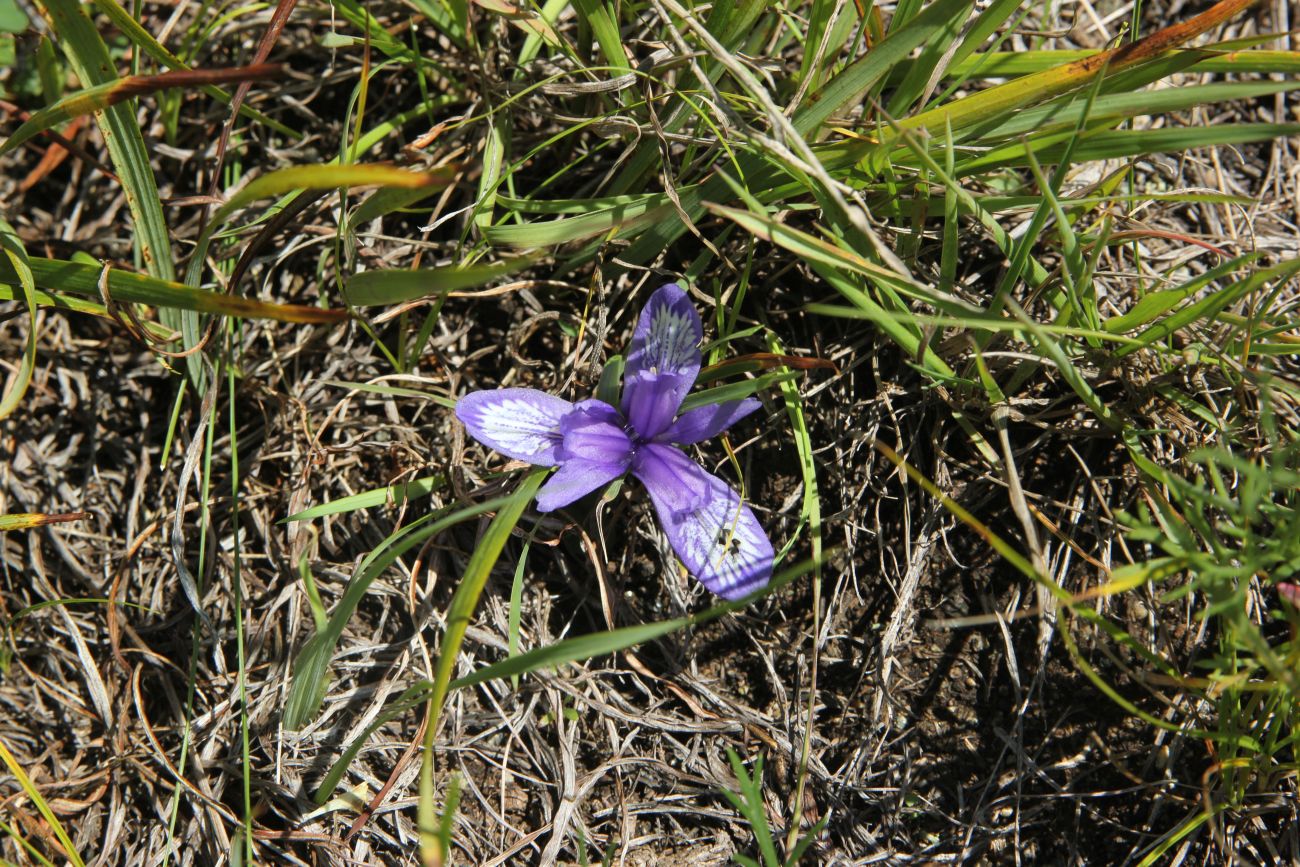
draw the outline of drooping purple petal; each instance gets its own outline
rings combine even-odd
[[[632,442],[621,426],[622,419],[614,408],[596,399],[579,402],[560,422],[561,442],[555,453],[561,468],[539,489],[535,504],[540,512],[549,512],[567,505],[623,475],[631,464]]]
[[[630,384],[641,374],[672,374],[681,378],[680,397],[684,397],[697,378],[701,361],[700,344],[703,334],[700,318],[685,292],[675,284],[666,284],[653,294],[642,311],[629,347],[624,381]],[[623,407],[626,413],[629,406],[629,398],[625,388]],[[673,406],[674,416],[678,407]]]
[[[507,388],[495,390],[477,391],[463,396],[456,405],[455,413],[473,437],[485,445],[512,458],[543,466],[554,466],[559,462],[555,452],[561,440],[560,421],[574,407],[569,401],[536,390],[523,388]]]
[[[766,585],[772,574],[774,550],[756,517],[725,482],[710,474],[677,450],[667,446],[652,444],[638,449],[632,470],[647,487],[660,522],[675,552],[686,568],[712,592],[727,599],[738,599]],[[682,462],[665,456],[669,451],[682,455]],[[649,461],[643,456],[648,452],[652,454]]]
[[[734,401],[704,406],[685,412],[671,425],[657,436],[660,442],[669,442],[684,445],[696,443],[720,434],[736,422],[762,407],[760,402],[752,397],[739,401]]]
[[[693,379],[687,379],[677,374],[643,372],[635,376],[627,378],[624,386],[623,409],[628,421],[637,435],[644,439],[652,439],[672,425],[678,409],[693,383]]]
[[[642,481],[655,499],[656,506],[662,501],[667,508],[674,512],[686,513],[695,510],[702,504],[709,493],[707,475],[698,464],[679,449],[665,444],[649,443],[637,447],[632,464],[632,473]]]

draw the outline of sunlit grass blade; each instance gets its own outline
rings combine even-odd
[[[0,738],[0,758],[18,783],[24,794],[36,807],[63,849],[63,854],[74,867],[84,867],[84,861],[74,846],[66,830],[28,774],[8,749],[4,741]]]
[[[418,822],[420,831],[420,854],[425,863],[436,860],[438,848],[436,817],[433,813],[433,746],[444,702],[448,693],[463,639],[476,610],[483,589],[517,523],[550,471],[546,468],[535,468],[523,477],[517,490],[502,502],[499,510],[476,545],[449,605],[445,620],[445,629],[440,643],[429,700],[419,786]]]
[[[672,212],[671,202],[665,194],[655,193],[635,197],[613,205],[582,209],[576,215],[551,221],[489,226],[484,229],[484,235],[491,244],[520,247],[537,247],[552,246],[603,235],[615,229],[626,231],[663,220]],[[498,197],[498,204],[505,207],[510,203],[503,197]]]
[[[88,519],[93,516],[88,512],[50,514],[44,513],[18,513],[0,514],[0,532],[22,530],[58,523],[63,523]]]
[[[404,503],[410,500],[428,495],[446,484],[446,477],[440,474],[420,478],[355,494],[315,506],[281,519],[280,523],[286,523],[311,520],[325,516],[345,513],[392,503]]]
[[[427,516],[396,532],[363,558],[342,597],[332,612],[327,626],[304,644],[293,664],[293,676],[283,715],[283,725],[290,730],[301,729],[315,717],[325,696],[329,681],[328,668],[338,642],[354,612],[376,577],[408,550],[453,525],[501,507],[512,501],[510,497],[502,497],[454,510],[443,510],[441,514]]]
[[[1159,320],[1140,333],[1137,338],[1141,345],[1163,340],[1191,324],[1203,320],[1211,320],[1223,309],[1274,281],[1285,281],[1300,273],[1300,259],[1292,259],[1252,273],[1242,279]],[[1115,357],[1122,357],[1136,350],[1139,345],[1132,344],[1115,349]]]
[[[8,417],[22,403],[35,368],[39,325],[38,304],[36,297],[36,287],[25,249],[15,230],[8,222],[0,217],[0,249],[7,260],[9,269],[17,279],[17,291],[21,296],[28,313],[28,328],[21,360],[9,386],[0,399],[0,420]]]
[[[96,113],[113,166],[120,178],[134,225],[134,232],[147,273],[164,280],[172,280],[174,276],[173,258],[167,226],[146,146],[139,126],[129,105],[118,104]],[[89,88],[117,81],[113,61],[103,40],[78,3],[73,0],[42,0],[42,7],[59,36],[59,43],[83,85]]]
[[[462,689],[497,680],[507,679],[611,654],[652,641],[678,630],[699,625],[746,608],[756,599],[769,595],[812,571],[816,565],[814,560],[805,560],[779,572],[767,586],[749,598],[717,604],[697,614],[651,623],[632,626],[561,640],[499,661],[448,683],[449,690]],[[324,803],[337,787],[349,765],[371,736],[383,726],[427,700],[433,693],[433,682],[424,680],[409,688],[387,706],[365,731],[348,745],[326,774],[314,796],[317,803]],[[834,552],[826,551],[823,557],[828,557]]]
[[[1113,74],[1159,58],[1172,69],[1180,58],[1168,56],[1167,52],[1228,21],[1253,4],[1255,0],[1222,0],[1208,10],[1186,21],[1152,33],[1138,41],[1105,51],[983,90],[914,116],[899,120],[895,129],[885,130],[882,143],[862,148],[862,155],[872,154],[872,164],[878,169],[898,132],[925,129],[937,137],[947,128],[955,133],[991,117],[1003,117],[1014,111],[1086,85],[1104,71]]]
[[[1189,73],[1271,74],[1300,74],[1300,51],[1261,49],[1237,50],[1218,45],[1210,45],[1199,48],[1175,50],[1170,55],[1187,55]],[[974,55],[949,67],[948,74],[955,77],[1001,78],[1038,73],[1067,63],[1078,62],[1094,55],[1094,51],[1083,49],[1040,50],[1031,51],[1000,51]],[[1277,39],[1278,34],[1264,34],[1260,37],[1267,42]]]
[[[1207,286],[1234,272],[1241,270],[1259,259],[1262,254],[1254,251],[1218,265],[1174,288],[1152,291],[1139,298],[1124,314],[1106,319],[1101,323],[1101,327],[1108,332],[1121,333],[1140,328],[1166,313]]]
[[[1102,94],[1095,98],[1088,116],[1095,121],[1110,120],[1188,110],[1200,105],[1256,99],[1300,88],[1300,81],[1263,81],[1223,82],[1148,90]],[[1063,128],[1073,128],[1083,116],[1084,104],[1080,101],[1063,99],[1047,105],[1017,112],[998,125],[980,129],[981,140],[989,143],[1026,134],[1047,132],[1057,125]]]
[[[38,307],[48,307],[58,310],[91,315],[111,320],[115,323],[119,321],[104,304],[75,296],[62,295],[37,289],[33,293],[33,299]],[[174,331],[154,321],[147,320],[140,323],[149,335],[161,341],[172,339],[175,335]],[[21,288],[16,288],[11,284],[0,282],[0,300],[24,300]]]
[[[0,156],[43,132],[84,114],[101,111],[132,98],[172,88],[192,88],[205,84],[267,80],[281,74],[283,68],[278,64],[260,64],[249,66],[210,70],[180,70],[148,76],[133,75],[115,79],[66,96],[53,105],[36,112],[0,145]]]
[[[191,260],[186,282],[196,286],[209,243],[234,212],[256,201],[300,190],[347,188],[370,186],[416,189],[444,187],[452,181],[457,167],[450,166],[425,172],[408,170],[381,164],[354,164],[342,165],[321,163],[295,166],[266,173],[241,188],[216,211],[196,243],[196,251]]]
[[[114,0],[92,0],[94,6],[108,18],[136,46],[145,54],[169,69],[181,71],[191,68],[160,43],[126,10]],[[245,104],[240,106],[240,115],[294,139],[302,139],[302,134],[264,113]],[[233,98],[229,93],[216,85],[206,84],[201,86],[202,92],[228,105]]]
[[[1174,153],[1192,148],[1242,144],[1300,135],[1300,124],[1241,123],[1207,127],[1179,127],[1151,130],[1092,130],[1077,138],[1072,131],[1061,131],[1049,136],[1039,136],[1020,143],[994,148],[974,159],[959,162],[956,169],[959,176],[984,173],[996,168],[1027,165],[1031,153],[1043,162],[1059,163],[1066,148],[1073,147],[1073,159],[1083,162],[1093,162],[1152,153]],[[1113,125],[1112,120],[1103,125]]]
[[[518,257],[500,262],[484,265],[455,266],[412,270],[375,270],[358,273],[347,281],[345,292],[348,303],[360,307],[393,304],[424,297],[443,295],[488,283],[536,264],[541,255]]]
[[[573,6],[590,28],[605,60],[612,67],[625,69],[630,67],[623,45],[614,6],[602,0],[574,0]]]
[[[936,0],[896,31],[828,80],[821,89],[817,99],[801,108],[792,119],[795,129],[802,134],[810,135],[822,126],[835,114],[852,106],[871,88],[884,79],[896,65],[954,21],[964,19],[972,5],[970,0]]]
[[[104,299],[106,286],[109,301],[139,303],[157,307],[245,318],[252,318],[316,324],[333,324],[345,320],[349,315],[346,310],[265,302],[200,289],[170,281],[114,269],[104,269],[76,262],[32,257],[29,264],[36,287],[49,292],[55,290],[92,299]],[[0,284],[13,284],[21,280],[10,264],[0,259]]]

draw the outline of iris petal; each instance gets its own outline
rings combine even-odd
[[[537,390],[522,388],[507,388],[497,390],[472,392],[459,400],[454,411],[474,438],[485,445],[512,458],[543,466],[554,466],[559,462],[555,452],[561,441],[560,421],[574,407],[570,402]]]
[[[640,438],[649,440],[654,438],[672,425],[678,408],[693,383],[693,379],[687,379],[675,374],[642,372],[636,376],[627,378],[624,389],[623,409],[632,428]]]
[[[753,512],[726,483],[707,472],[676,449],[665,445],[652,444],[638,448],[632,471],[646,486],[671,546],[685,567],[712,592],[727,599],[738,599],[766,585],[772,574],[775,551]],[[675,452],[680,458],[670,457],[667,452]]]
[[[678,396],[671,413],[675,415],[681,400],[697,379],[701,361],[699,346],[703,336],[702,322],[685,292],[675,284],[666,284],[653,294],[642,311],[629,346],[624,382],[630,385],[642,374],[670,374],[680,378],[681,384],[673,389]],[[623,407],[630,417],[628,396],[625,389]]]
[[[555,453],[561,467],[539,490],[536,501],[538,511],[549,512],[567,505],[607,484],[625,473],[632,460],[632,442],[621,426],[621,416],[614,408],[598,400],[589,400],[578,403],[560,422],[561,442]]]
[[[656,507],[662,502],[665,508],[675,513],[687,513],[698,508],[709,493],[707,475],[695,462],[679,449],[668,445],[651,443],[640,446],[635,453],[632,464],[632,473],[642,481],[655,499]]]
[[[626,472],[627,467],[614,464],[580,461],[572,461],[560,467],[539,490],[536,499],[536,507],[541,512],[549,512],[566,506],[609,483]]]
[[[658,436],[659,441],[684,445],[696,443],[720,434],[736,422],[762,407],[760,402],[752,397],[743,400],[707,405],[685,412],[671,425]]]

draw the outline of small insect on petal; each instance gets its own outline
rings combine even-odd
[[[648,464],[639,453],[633,470],[649,491],[656,513],[674,551],[687,569],[712,592],[727,599],[739,599],[767,585],[772,573],[775,551],[753,512],[725,482],[710,474],[671,446],[649,445],[640,451],[656,450],[657,464]],[[680,460],[667,457],[670,451],[680,455]]]

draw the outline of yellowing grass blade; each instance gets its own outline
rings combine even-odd
[[[871,150],[881,153],[902,131],[927,128],[936,135],[949,128],[955,131],[987,118],[1002,116],[1016,107],[1029,105],[1083,86],[1104,70],[1114,73],[1154,59],[1223,24],[1254,4],[1257,0],[1222,0],[1211,8],[1185,22],[1162,29],[1134,43],[1094,54],[981,91],[948,104],[899,121],[896,129],[884,132],[884,142]]]
[[[26,772],[7,748],[4,742],[0,739],[0,757],[27,796],[53,831],[67,858],[74,867],[84,867],[84,862],[74,847],[66,831]]]
[[[45,513],[14,513],[0,515],[0,531],[8,531],[23,530],[56,523],[63,523],[87,519],[91,517],[91,513],[87,512],[49,514]]]
[[[133,113],[127,105],[114,105],[95,113],[114,167],[120,179],[134,225],[134,231],[146,269],[152,275],[168,281],[174,277],[173,259],[167,227],[149,157],[142,133]],[[42,0],[39,7],[59,36],[58,41],[83,85],[90,87],[118,81],[107,46],[79,4],[73,0]]]
[[[184,310],[245,318],[316,324],[332,324],[345,320],[349,314],[345,309],[272,303],[228,295],[117,269],[104,269],[83,263],[33,257],[30,261],[30,270],[36,288],[105,301],[141,303],[160,308]],[[4,284],[11,284],[21,279],[10,263],[0,258],[0,298],[5,297]]]
[[[282,67],[278,64],[260,64],[228,69],[175,71],[149,76],[134,75],[112,80],[66,96],[54,104],[36,112],[0,146],[0,156],[34,137],[75,117],[106,109],[130,98],[172,88],[191,88],[217,82],[237,82],[262,80],[281,75]]]

